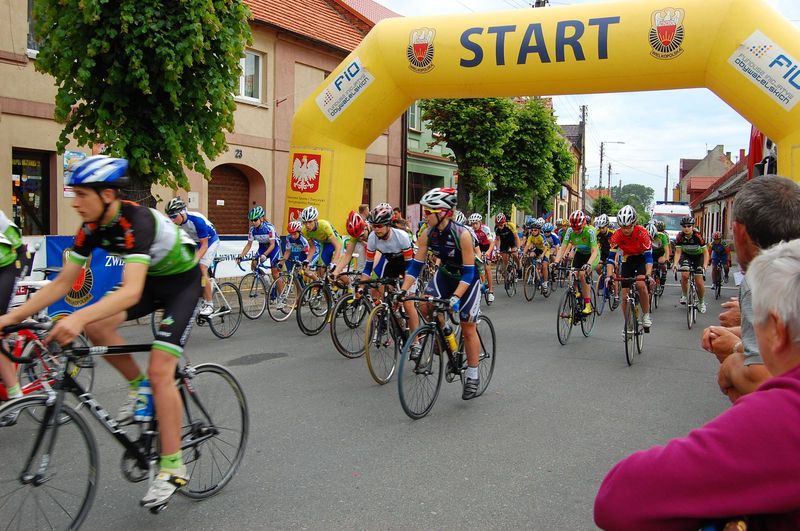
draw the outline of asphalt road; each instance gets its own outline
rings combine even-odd
[[[641,355],[630,368],[625,361],[620,310],[600,316],[590,339],[574,330],[566,347],[558,344],[555,330],[557,301],[563,291],[546,300],[525,301],[521,291],[512,300],[499,291],[494,305],[483,310],[494,322],[498,336],[498,361],[492,382],[483,397],[463,403],[458,384],[445,384],[430,416],[413,422],[401,410],[395,380],[382,387],[371,380],[363,359],[347,360],[333,349],[328,331],[314,338],[302,335],[293,319],[278,325],[265,316],[259,321],[246,321],[232,339],[218,340],[206,329],[194,329],[187,350],[193,362],[215,361],[230,367],[245,388],[252,422],[245,459],[235,478],[218,496],[198,503],[177,496],[166,510],[155,517],[137,506],[146,485],[126,483],[119,471],[120,448],[92,421],[102,454],[99,491],[85,529],[523,529],[593,529],[592,504],[601,480],[614,463],[630,453],[681,436],[724,410],[728,404],[716,386],[717,361],[698,346],[702,327],[715,323],[720,305],[710,297],[708,311],[689,332],[675,285],[668,287]],[[99,400],[113,412],[126,393],[119,377],[100,362],[95,390]],[[148,339],[148,326],[129,326],[124,333],[137,343]],[[736,295],[731,286],[723,296]]]

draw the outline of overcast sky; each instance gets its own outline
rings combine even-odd
[[[750,125],[730,107],[707,89],[609,94],[558,96],[553,99],[559,124],[577,124],[580,119],[580,105],[588,106],[586,157],[588,186],[596,186],[598,182],[600,142],[606,142],[602,182],[607,183],[608,162],[612,165],[613,183],[639,183],[655,188],[657,200],[663,198],[666,166],[669,165],[670,187],[675,186],[680,158],[703,158],[708,150],[721,143],[737,162],[740,148],[748,149]],[[375,0],[403,16],[418,16],[530,8],[531,0]],[[782,14],[800,27],[800,0],[766,0]],[[594,3],[598,0],[550,0],[551,6]],[[621,141],[625,144],[608,144],[612,141]]]

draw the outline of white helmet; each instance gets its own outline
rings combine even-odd
[[[376,205],[375,209],[386,209],[390,211],[392,211],[393,210],[391,205],[390,204],[386,202],[383,202]]]
[[[318,220],[319,213],[317,209],[313,206],[308,206],[301,212],[300,216],[300,220],[304,222],[313,221]]]
[[[454,209],[457,203],[457,191],[453,188],[441,188],[437,187],[430,190],[424,194],[420,200],[422,206],[434,209],[446,209],[450,210]]]
[[[607,227],[609,223],[609,220],[607,215],[605,214],[601,214],[596,218],[595,223],[596,227],[599,228]]]
[[[630,205],[625,205],[618,211],[617,216],[617,220],[620,226],[630,226],[636,223],[637,217],[637,213],[635,209]]]
[[[483,222],[482,221],[482,215],[479,213],[474,213],[469,216],[468,221],[470,224]]]
[[[658,236],[658,232],[656,224],[654,222],[648,223],[646,228],[652,240],[655,240]]]
[[[458,210],[456,210],[453,219],[456,223],[464,225],[467,223],[467,219],[465,214],[462,211]]]

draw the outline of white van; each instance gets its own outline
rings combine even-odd
[[[677,235],[681,231],[680,220],[684,217],[691,216],[691,209],[688,202],[670,201],[657,201],[650,211],[651,219],[664,222],[666,226],[666,231],[671,241],[674,241]]]

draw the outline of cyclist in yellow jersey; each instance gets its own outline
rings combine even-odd
[[[300,221],[304,224],[303,234],[309,242],[316,241],[319,245],[318,251],[314,255],[309,261],[312,266],[315,265],[320,269],[327,270],[334,257],[339,257],[342,252],[342,242],[338,234],[332,226],[327,220],[319,219],[319,212],[314,206],[308,206],[300,213]]]
[[[541,231],[543,224],[538,219],[530,221],[530,234],[526,241],[524,251],[525,255],[531,254],[541,261],[536,265],[543,282],[543,288],[548,290],[548,267],[542,267],[542,264],[549,262],[550,250],[549,244],[542,234]]]

